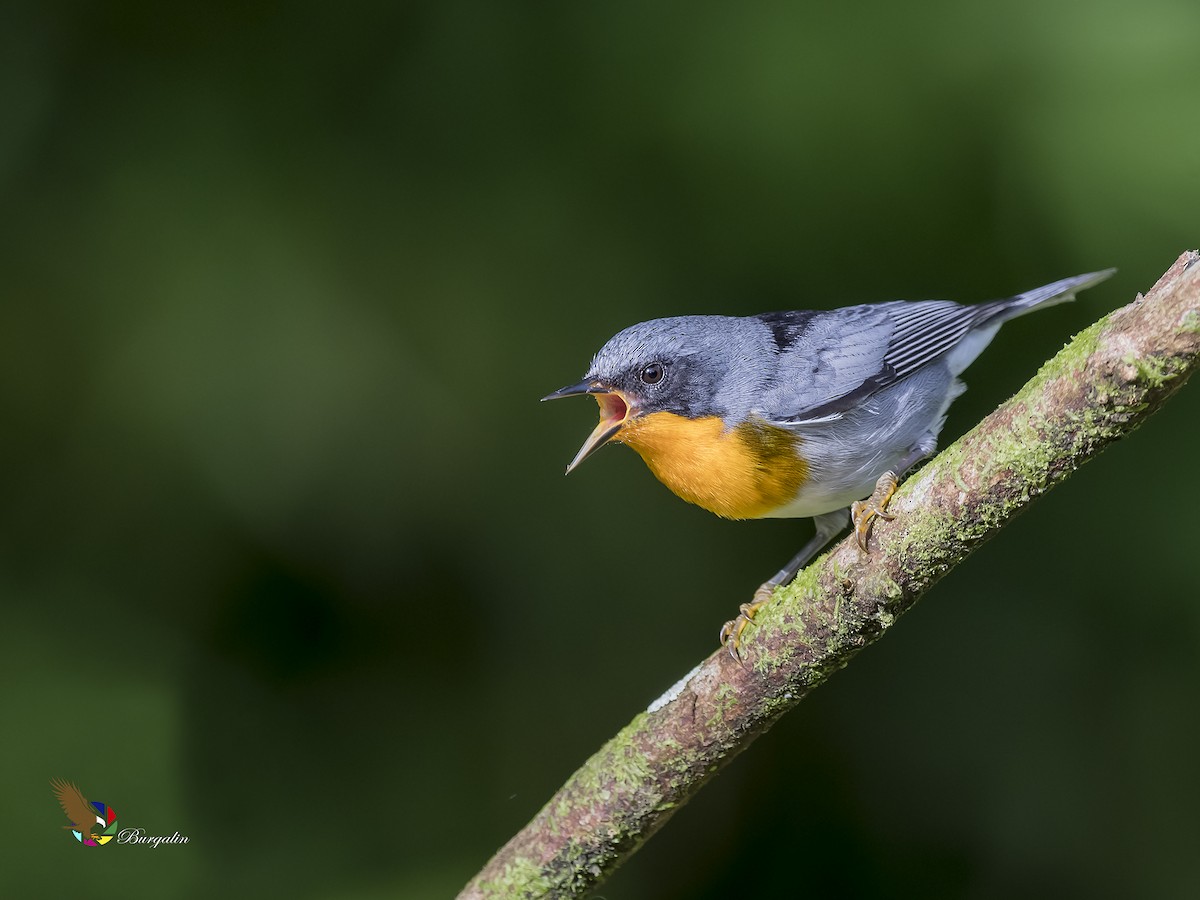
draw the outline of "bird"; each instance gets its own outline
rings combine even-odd
[[[102,828],[108,825],[101,817],[97,816],[94,809],[74,783],[52,779],[50,783],[64,812],[71,824],[62,827],[80,832],[84,843],[94,842],[92,831],[98,825]]]
[[[959,376],[979,356],[1007,320],[1075,298],[1075,294],[1112,276],[1112,268],[1063,279],[1007,298],[971,304],[943,300],[891,301],[822,310],[793,310],[745,316],[689,315],[647,320],[619,331],[595,354],[582,380],[545,396],[542,401],[589,394],[597,401],[601,419],[567,467],[568,474],[610,441],[631,446],[660,481],[681,498],[726,519],[814,518],[815,534],[720,630],[720,643],[738,660],[743,632],[776,589],[787,584],[849,524],[865,552],[874,520],[894,518],[886,508],[902,476],[934,452],[951,403],[966,389]]]

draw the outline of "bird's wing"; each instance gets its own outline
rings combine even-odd
[[[947,351],[961,341],[969,331],[997,313],[1003,308],[1003,302],[994,302],[965,306],[949,301],[930,301],[908,302],[901,301],[885,305],[895,327],[884,364],[888,371],[888,377],[884,384],[900,380]]]
[[[59,780],[51,780],[51,785],[58,799],[63,810],[70,822],[78,826],[93,824],[96,820],[95,812],[75,784]]]
[[[876,391],[908,376],[953,347],[974,327],[996,314],[1000,309],[991,302],[968,307],[949,301],[897,301],[883,304],[852,307],[804,319],[802,329],[785,349],[781,347],[777,378],[764,412],[770,420],[787,426],[834,420]]]

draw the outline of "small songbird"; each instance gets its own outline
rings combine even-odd
[[[873,518],[892,518],[886,508],[901,475],[933,453],[950,404],[966,389],[958,377],[990,343],[1003,323],[1024,313],[1073,299],[1075,293],[1105,280],[1116,270],[1110,269],[1061,280],[1008,298],[968,306],[943,300],[883,302],[823,311],[798,310],[739,317],[703,315],[654,319],[625,328],[599,349],[582,381],[554,392],[543,400],[591,393],[600,405],[600,421],[567,468],[568,473],[609,440],[627,444],[639,453],[654,475],[678,496],[725,518],[814,517],[816,534],[721,630],[720,640],[736,659],[741,635],[758,609],[851,522],[864,550]]]

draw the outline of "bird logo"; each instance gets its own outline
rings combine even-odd
[[[117,832],[117,819],[115,811],[104,802],[89,802],[74,783],[58,779],[51,779],[50,784],[70,824],[61,827],[71,830],[76,840],[86,846],[100,846],[112,840]]]

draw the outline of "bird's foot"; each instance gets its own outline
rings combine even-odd
[[[739,608],[739,615],[733,620],[726,622],[720,632],[720,642],[734,660],[741,662],[740,647],[741,637],[746,628],[752,623],[758,610],[770,600],[777,585],[772,582],[767,582],[757,589],[751,602],[741,604]]]
[[[855,501],[851,506],[851,516],[857,541],[861,549],[866,551],[871,525],[875,517],[890,521],[896,517],[887,511],[887,507],[897,488],[898,480],[896,473],[889,471],[881,475],[871,496],[864,501]]]

